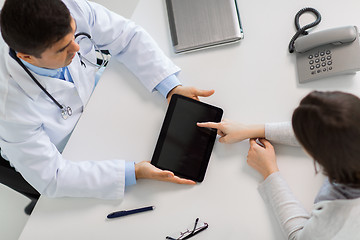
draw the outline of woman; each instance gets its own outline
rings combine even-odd
[[[233,143],[250,138],[250,147],[247,158],[248,164],[262,174],[264,180],[259,187],[259,191],[264,200],[270,204],[282,228],[289,239],[320,240],[339,239],[360,239],[360,99],[353,95],[341,92],[320,92],[314,91],[305,97],[294,111],[291,123],[277,123],[261,125],[246,125],[225,121],[218,123],[198,123],[198,126],[216,128],[220,137],[220,142],[227,143]],[[281,176],[278,169],[274,149],[268,140],[289,145],[301,145],[305,150],[322,168],[323,173],[328,177],[315,199],[315,204],[310,214],[300,205]],[[257,137],[262,146],[256,142]]]

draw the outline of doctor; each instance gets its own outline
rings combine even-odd
[[[65,159],[61,154],[96,85],[95,75],[99,67],[96,63],[95,49],[108,49],[113,58],[123,63],[133,72],[149,91],[157,90],[169,100],[174,93],[180,94],[197,99],[201,96],[209,96],[213,94],[213,90],[208,91],[182,86],[176,76],[180,69],[165,56],[152,39],[141,27],[95,3],[84,0],[6,0],[1,13],[1,34],[8,46],[1,49],[0,72],[0,144],[2,157],[10,162],[11,166],[17,170],[27,182],[41,194],[50,197],[90,197],[108,199],[119,199],[123,197],[125,187],[136,183],[136,179],[145,178],[184,184],[194,184],[194,182],[174,176],[172,172],[159,170],[146,161],[137,163],[116,159],[97,161],[87,161],[75,162]]]

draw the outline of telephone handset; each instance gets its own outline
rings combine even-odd
[[[300,83],[307,82],[327,77],[344,74],[353,73],[360,70],[360,45],[358,28],[355,26],[345,26],[308,34],[304,36],[293,39],[289,46],[289,52],[295,51],[296,53],[298,77]]]
[[[329,44],[340,45],[346,43],[350,43],[356,40],[358,34],[356,27],[352,26],[345,26],[347,27],[342,27],[331,29],[321,31],[304,36],[296,40],[294,45],[295,51],[299,53],[303,53],[316,47]]]

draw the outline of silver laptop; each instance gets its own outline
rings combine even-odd
[[[209,47],[227,43],[236,42],[243,38],[243,32],[238,11],[236,0],[166,0],[167,9],[172,40],[175,52],[177,53]]]

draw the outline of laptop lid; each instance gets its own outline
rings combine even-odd
[[[166,0],[167,10],[173,46],[176,53],[199,49],[226,43],[236,42],[243,38],[243,32],[238,11],[236,0]]]

